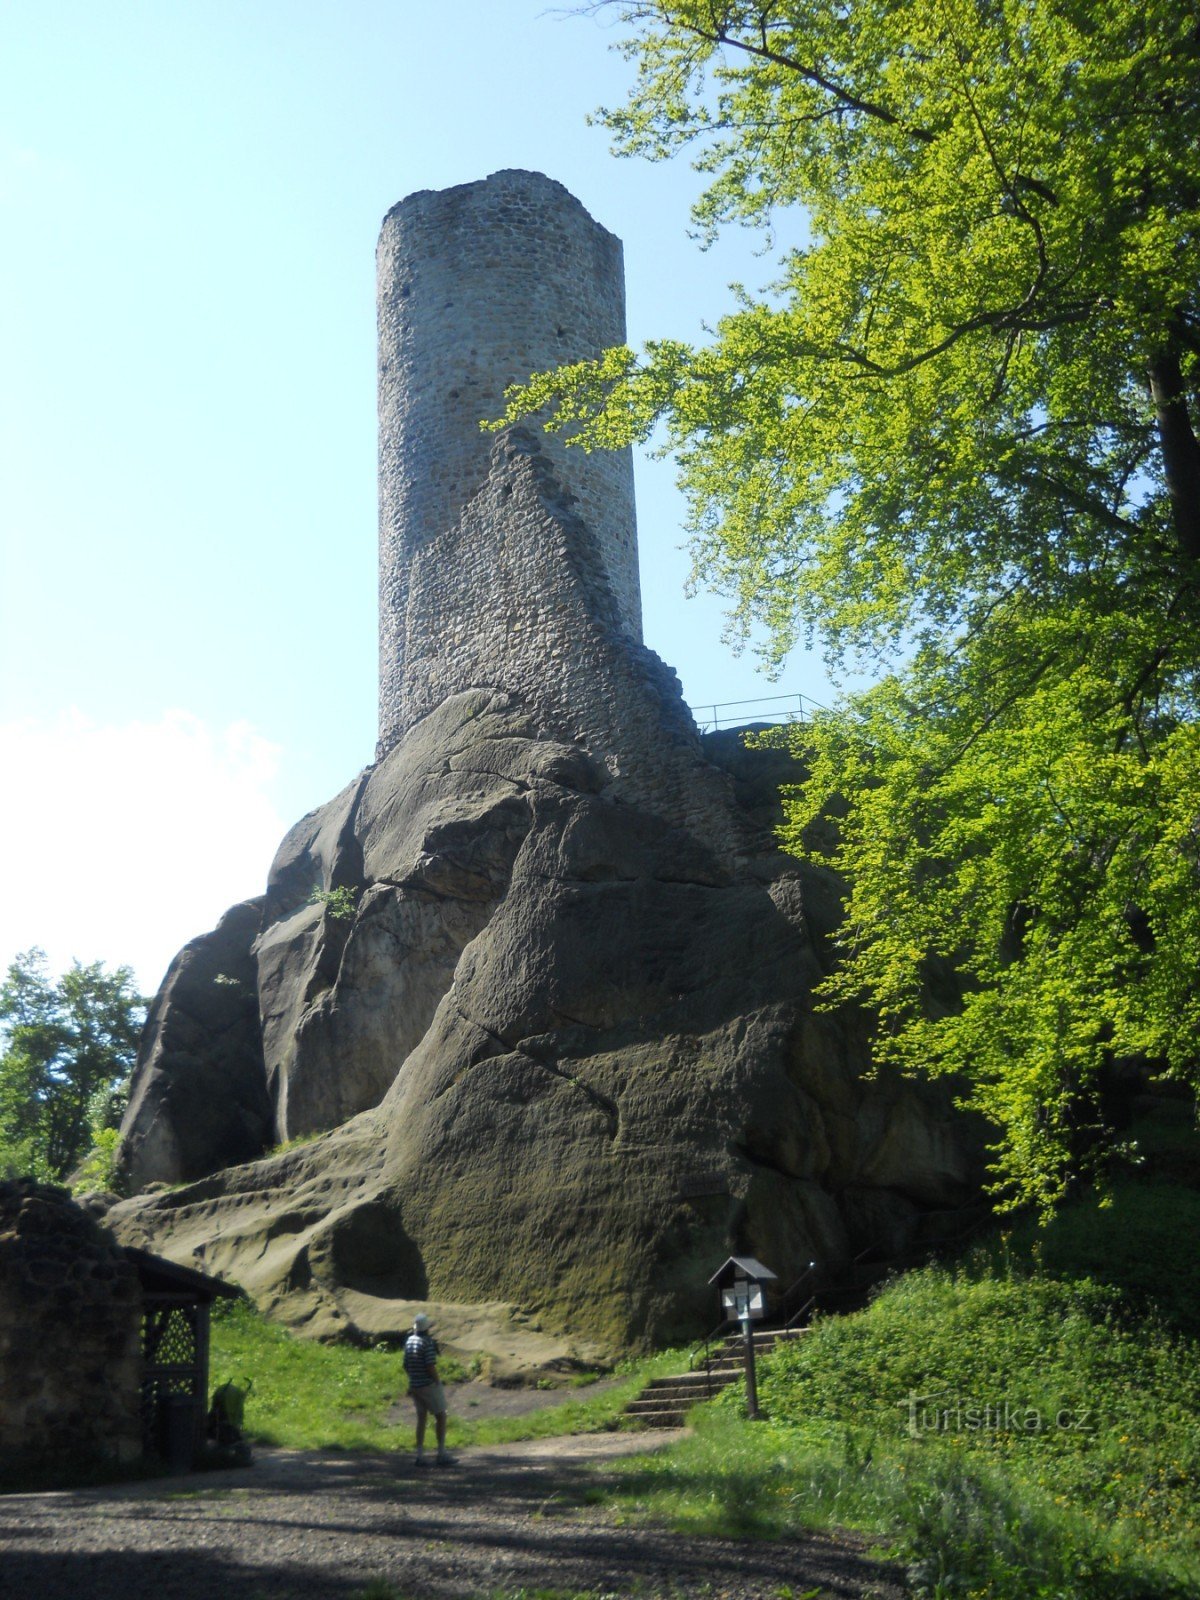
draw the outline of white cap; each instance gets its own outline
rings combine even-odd
[[[418,1332],[423,1332],[427,1330],[430,1324],[430,1318],[425,1313],[421,1312],[416,1314],[413,1321],[413,1329]]]

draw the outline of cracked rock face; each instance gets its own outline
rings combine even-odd
[[[272,1141],[273,1114],[265,1077],[252,945],[262,920],[263,900],[253,899],[231,908],[213,932],[190,941],[173,961],[148,1014],[123,1127],[126,1131],[123,1159],[128,1181],[139,1187],[153,1181],[173,1182],[212,1170],[212,1166],[253,1159]]]
[[[969,1200],[975,1178],[972,1149],[945,1096],[907,1082],[865,1078],[861,1020],[813,1013],[809,994],[825,968],[838,893],[828,876],[767,851],[730,857],[625,797],[604,761],[543,731],[516,697],[484,689],[450,695],[379,765],[291,831],[278,855],[264,903],[185,950],[159,1000],[122,1143],[128,1176],[138,1187],[156,1178],[188,1186],[123,1202],[109,1216],[121,1237],[231,1275],[286,1318],[319,1333],[400,1331],[413,1301],[495,1303],[610,1347],[637,1337],[681,1338],[712,1319],[706,1277],[731,1249],[752,1251],[789,1283],[810,1259],[842,1260],[868,1245],[909,1245],[936,1214]],[[249,1163],[221,1118],[189,1120],[213,1082],[198,1042],[173,1015],[186,999],[189,1026],[217,1036],[218,1017],[197,1000],[206,975],[212,1006],[233,1006],[253,987],[261,1005],[260,1145],[317,1133],[313,1141]],[[769,823],[780,756],[755,757],[721,734],[708,753],[730,769],[740,832],[754,838]]]

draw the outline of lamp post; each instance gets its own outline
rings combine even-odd
[[[759,1418],[753,1328],[753,1323],[766,1315],[765,1284],[777,1281],[776,1274],[754,1258],[731,1256],[709,1281],[719,1287],[723,1317],[736,1319],[740,1324],[743,1340],[748,1415],[753,1421]]]

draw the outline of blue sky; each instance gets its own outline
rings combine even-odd
[[[772,275],[746,238],[701,253],[687,233],[697,178],[684,166],[617,161],[587,112],[621,99],[632,69],[613,50],[613,18],[564,17],[528,0],[461,0],[453,9],[382,0],[0,0],[0,762],[0,820],[9,864],[0,898],[0,961],[37,942],[59,967],[72,958],[130,962],[151,989],[177,946],[240,897],[260,892],[278,836],[306,810],[332,796],[374,753],[376,688],[374,244],[384,211],[407,192],[472,180],[507,165],[539,168],[566,184],[625,244],[631,340],[663,334],[697,339],[728,304],[731,279],[757,286]],[[722,603],[683,595],[687,567],[670,464],[638,461],[639,519],[647,642],[677,668],[692,703],[798,691],[827,695],[820,663],[797,655],[777,686],[721,643]]]

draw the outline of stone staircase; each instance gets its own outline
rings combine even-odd
[[[753,1331],[756,1356],[764,1354],[781,1341],[804,1337],[813,1314],[843,1315],[866,1306],[874,1289],[893,1274],[957,1252],[989,1222],[992,1214],[986,1206],[978,1205],[951,1212],[931,1213],[921,1221],[922,1231],[912,1248],[899,1254],[888,1253],[878,1245],[863,1250],[851,1261],[829,1264],[812,1262],[776,1305],[775,1316],[789,1316],[798,1326]],[[688,1372],[652,1380],[640,1395],[626,1405],[624,1415],[646,1427],[682,1426],[690,1407],[713,1396],[745,1374],[742,1333],[737,1332],[717,1340],[715,1333],[701,1348]]]
[[[683,1425],[690,1406],[709,1399],[742,1376],[745,1372],[742,1335],[738,1333],[727,1337],[713,1346],[704,1364],[684,1373],[652,1379],[640,1395],[626,1405],[624,1415],[647,1427],[675,1427]],[[806,1327],[790,1329],[755,1330],[753,1336],[756,1358],[773,1348],[778,1342],[802,1337],[809,1331]]]

